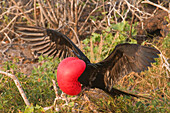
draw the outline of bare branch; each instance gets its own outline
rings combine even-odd
[[[150,43],[146,43],[153,46],[158,50],[159,50],[161,54],[160,55],[162,63],[163,63],[162,68],[165,67],[168,72],[167,73],[166,71],[167,77],[168,78],[170,78],[168,73],[169,71],[170,73],[170,63],[169,65],[168,60],[163,54],[157,47]]]
[[[57,98],[58,96],[59,98],[58,92],[58,88],[57,88],[55,80],[52,79],[54,90]]]
[[[96,6],[96,8],[92,11],[91,12],[86,19],[81,27],[78,32],[80,33],[83,29],[88,20],[93,13],[99,8],[103,6],[104,5],[99,5],[101,6]]]
[[[6,72],[0,70],[0,74],[6,75],[7,76],[11,78],[11,80],[12,78],[15,83],[24,101],[27,106],[30,106],[30,104],[25,94],[19,81],[17,77],[16,76]]]
[[[26,18],[31,25],[33,24],[31,18],[25,13],[24,13],[23,9],[19,7],[17,3],[16,4],[15,0],[12,0],[12,1],[17,7]]]
[[[40,0],[38,0],[40,7],[41,10],[43,14],[48,21],[49,23],[50,21],[51,25],[53,25],[54,28],[57,28],[57,25],[49,18],[47,13],[43,6],[42,1]]]
[[[154,3],[148,0],[147,1],[143,1],[140,3],[145,3],[150,4],[159,8],[169,13],[170,15],[170,10],[169,10],[162,6]]]
[[[69,27],[73,32],[76,38],[78,43],[78,48],[80,45],[80,41],[76,32],[73,28],[69,26]]]
[[[14,22],[17,18],[23,14],[24,13],[18,13],[20,14],[16,14],[16,16],[9,22],[7,26],[0,31],[1,34],[3,32],[7,29],[9,29],[9,26],[14,23]],[[25,14],[29,13],[34,10],[33,8],[25,12]],[[38,7],[35,8],[38,9]]]
[[[7,29],[17,18],[18,16],[17,14],[9,23],[6,27],[1,30],[0,33]]]

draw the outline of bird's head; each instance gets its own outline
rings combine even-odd
[[[84,71],[86,67],[86,63],[84,61],[74,57],[69,57],[65,59],[59,64],[57,71],[57,81],[60,88],[63,92],[69,95],[76,95],[80,93],[81,91],[81,85],[79,81],[78,80],[78,79]]]

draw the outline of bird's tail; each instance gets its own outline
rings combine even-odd
[[[114,88],[111,88],[113,89],[109,92],[106,92],[114,98],[116,97],[114,96],[124,95],[131,96],[139,98],[141,98],[152,99],[149,97],[147,97],[135,94],[129,93],[125,91],[122,91],[118,89]]]

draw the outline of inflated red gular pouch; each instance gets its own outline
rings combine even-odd
[[[84,71],[86,67],[86,65],[84,61],[74,57],[69,57],[65,59],[59,64],[57,71],[57,81],[60,88],[63,92],[69,95],[76,95],[80,93],[81,91],[81,85],[79,81],[78,80],[78,79]]]

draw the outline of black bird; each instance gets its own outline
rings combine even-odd
[[[122,44],[118,44],[109,56],[102,61],[97,63],[91,63],[90,61],[76,45],[65,35],[55,30],[42,28],[41,27],[21,26],[16,26],[15,28],[18,33],[21,33],[21,38],[29,43],[32,47],[32,51],[37,54],[41,54],[50,56],[62,58],[66,58],[71,56],[75,56],[84,61],[86,65],[85,69],[78,79],[78,83],[79,81],[81,83],[83,87],[98,88],[103,90],[107,93],[113,97],[117,95],[122,95],[120,94],[137,97],[143,97],[138,95],[129,93],[115,88],[113,88],[113,85],[126,75],[132,72],[140,72],[148,69],[148,67],[151,67],[151,63],[155,62],[154,58],[158,58],[160,53],[157,49],[150,47],[146,47],[141,45],[135,44],[130,44],[126,43]]]

